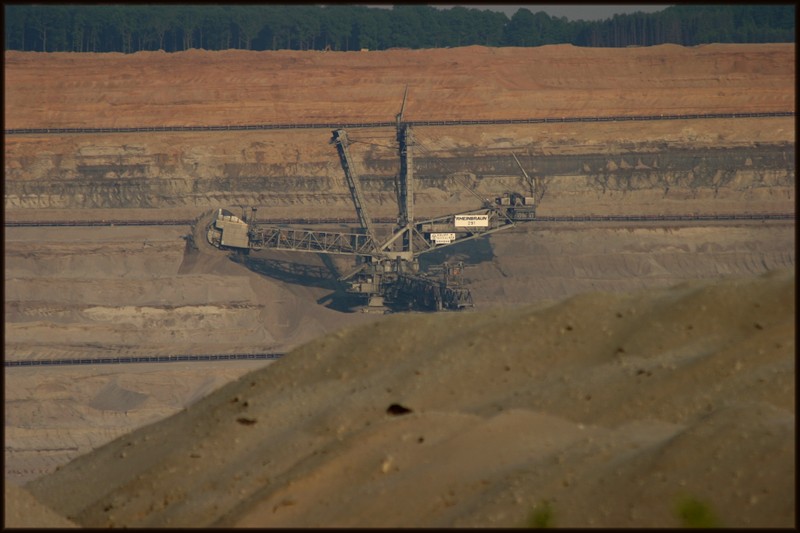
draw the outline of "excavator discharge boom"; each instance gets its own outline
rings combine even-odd
[[[531,187],[531,197],[515,193],[506,193],[492,201],[467,188],[481,203],[481,208],[420,221],[414,219],[413,133],[411,125],[403,121],[408,92],[406,85],[400,112],[396,116],[400,171],[396,179],[398,211],[397,225],[391,235],[381,242],[368,212],[365,198],[350,150],[350,141],[344,129],[334,130],[332,140],[336,147],[361,231],[347,232],[323,231],[272,226],[255,223],[256,209],[252,208],[251,220],[237,217],[227,210],[220,209],[198,222],[199,228],[208,243],[217,248],[243,251],[269,249],[328,254],[340,254],[356,257],[356,267],[338,279],[348,284],[348,291],[366,296],[368,303],[365,309],[372,312],[387,312],[386,302],[401,307],[436,310],[472,307],[472,298],[468,288],[463,286],[463,263],[447,263],[420,273],[418,257],[422,254],[514,227],[516,222],[533,220],[535,216],[534,184],[514,154],[514,159]]]

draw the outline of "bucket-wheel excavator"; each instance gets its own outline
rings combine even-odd
[[[535,216],[534,185],[514,155],[515,160],[531,186],[531,194],[508,193],[490,202],[470,190],[483,204],[477,209],[419,221],[414,218],[413,133],[411,125],[403,120],[408,87],[406,87],[400,112],[396,117],[400,167],[396,185],[399,212],[396,226],[388,238],[380,240],[370,217],[354,161],[350,154],[350,142],[344,129],[333,130],[332,142],[336,146],[360,227],[352,232],[337,232],[299,229],[261,224],[256,221],[256,208],[251,208],[251,214],[246,220],[220,208],[211,217],[201,221],[200,233],[216,248],[242,251],[270,249],[325,254],[341,254],[357,257],[357,266],[338,279],[346,283],[348,292],[363,295],[367,301],[363,311],[383,313],[390,309],[455,310],[473,306],[472,296],[462,281],[463,263],[448,263],[420,272],[418,259],[420,255],[465,241],[482,237],[514,226],[516,222],[533,220]]]

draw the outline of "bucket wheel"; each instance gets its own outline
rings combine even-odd
[[[205,213],[195,220],[192,230],[192,237],[195,248],[199,251],[206,254],[215,254],[219,253],[219,245],[221,234],[214,226],[213,223],[217,216],[218,210],[215,209]]]

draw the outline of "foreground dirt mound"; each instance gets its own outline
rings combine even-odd
[[[250,373],[175,416],[121,438],[26,486],[38,499],[83,526],[515,526],[539,523],[561,526],[680,526],[684,517],[699,510],[703,522],[726,526],[792,527],[795,520],[795,362],[795,280],[793,271],[781,271],[759,278],[685,284],[672,288],[628,295],[584,294],[545,309],[523,308],[482,313],[395,316],[327,336],[301,347],[270,367]]]
[[[39,502],[23,489],[12,484],[6,483],[4,493],[4,526],[8,528],[75,528],[77,525],[59,515]]]
[[[252,253],[246,268],[223,253],[202,254],[184,241],[188,228],[116,227],[112,228],[11,228],[6,231],[6,310],[5,339],[6,359],[93,358],[128,356],[286,351],[330,332],[378,318],[368,314],[335,312],[343,291],[332,288],[331,272],[314,254]],[[500,233],[422,257],[435,264],[448,260],[467,262],[465,274],[478,310],[503,306],[542,305],[587,291],[621,292],[670,286],[691,279],[753,276],[778,268],[794,268],[795,227],[789,223],[728,226],[636,228],[532,225],[527,232]],[[82,366],[16,367],[7,369],[5,392],[5,474],[7,482],[23,484],[129,432],[176,413],[216,389],[258,367],[259,361]]]

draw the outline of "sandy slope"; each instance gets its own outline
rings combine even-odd
[[[76,524],[64,518],[49,508],[40,503],[25,490],[15,485],[6,483],[4,491],[5,496],[4,515],[4,527],[9,528],[76,528]]]
[[[58,229],[14,228],[7,230],[5,243],[6,349],[17,358],[52,358],[145,355],[280,352],[355,320],[321,306],[308,307],[306,303],[321,298],[330,291],[285,284],[258,274],[233,261],[224,253],[205,254],[185,243],[190,227],[135,228],[62,228]]]
[[[681,503],[693,498],[710,508],[718,524],[728,526],[793,526],[795,517],[794,272],[782,271],[755,279],[686,283],[671,289],[620,295],[588,293],[539,311],[531,308],[468,314],[400,315],[336,333],[306,345],[268,368],[244,376],[174,417],[130,434],[26,486],[37,498],[83,526],[515,526],[525,524],[532,509],[548,501],[558,526],[679,526]]]

